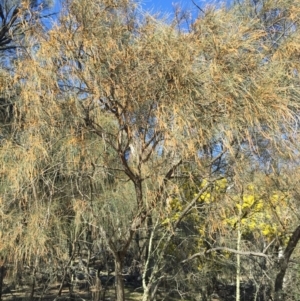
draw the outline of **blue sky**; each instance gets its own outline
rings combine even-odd
[[[151,13],[158,13],[160,17],[167,16],[171,16],[174,11],[174,5],[178,4],[185,10],[189,10],[192,14],[193,19],[198,15],[199,11],[195,6],[191,0],[134,0],[141,4],[142,11],[148,11]],[[210,3],[219,4],[223,2],[229,3],[232,0],[194,0],[194,2],[202,8],[205,8],[206,5]],[[54,5],[50,11],[57,13],[60,11],[61,5],[65,0],[53,0]],[[46,21],[46,24],[53,23],[53,20],[56,20],[54,15],[51,22],[50,20]]]
[[[186,6],[191,4],[193,2],[190,0],[183,0],[179,1],[169,0],[139,0],[138,2],[142,4],[143,8],[143,9],[155,11],[159,11],[172,12],[172,4],[179,3],[183,6],[187,7]],[[59,8],[61,2],[63,2],[63,0],[54,0],[55,4],[54,5],[56,9]],[[198,3],[198,1],[197,0],[194,2]]]
[[[190,0],[175,1],[173,0],[145,0],[141,2],[144,9],[149,10],[153,12],[162,12],[171,13],[173,10],[173,5],[171,4],[180,4],[181,7],[186,8],[191,8],[192,6],[192,1]],[[194,1],[197,3],[197,2],[200,3],[198,1]]]
[[[141,3],[142,9],[145,10],[149,11],[153,13],[171,14],[173,11],[173,4],[179,3],[178,4],[185,9],[190,9],[194,10],[195,13],[196,10],[194,5],[193,5],[191,0],[138,0],[139,3]],[[54,0],[54,4],[53,11],[58,12],[63,1],[64,0]],[[206,2],[204,1],[194,0],[196,1],[194,2],[198,4],[202,4]]]

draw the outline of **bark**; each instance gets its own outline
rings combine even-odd
[[[279,272],[277,273],[275,281],[274,294],[274,301],[282,301],[285,299],[283,289],[283,283],[284,279],[288,266],[289,261],[292,254],[300,238],[300,224],[294,231],[289,241],[282,258],[280,260]]]
[[[32,283],[31,288],[30,299],[33,300],[34,296],[36,281],[36,267],[35,269],[32,276]]]
[[[142,301],[151,301],[156,300],[156,296],[157,292],[160,282],[158,279],[158,282],[154,284],[153,283],[149,283],[145,289],[144,287],[143,298],[142,296]]]
[[[236,301],[240,301],[240,286],[241,268],[241,255],[239,254],[237,254],[236,258],[237,262],[236,277]],[[237,244],[237,249],[238,253],[240,251],[241,243],[241,209],[240,210],[238,225],[238,229]],[[240,203],[240,209],[241,207],[241,205]]]
[[[63,275],[61,283],[57,294],[56,298],[60,296],[61,296],[64,285],[66,280],[67,280],[69,288],[70,294],[72,294],[72,285],[70,277],[68,270],[74,258],[76,250],[76,240],[74,240],[70,247],[69,257],[70,256],[68,263],[64,266],[63,271]]]
[[[3,265],[1,265],[0,268],[0,301],[2,300],[2,295],[3,281],[6,274],[6,267]]]
[[[97,271],[97,272],[94,282],[94,287],[92,293],[92,300],[95,301],[99,301],[100,299],[101,292],[102,290],[102,286],[100,276],[100,267]],[[105,298],[102,299],[105,300]]]
[[[149,301],[150,299],[150,290],[148,286],[147,287],[143,289],[143,296],[142,301]]]
[[[144,261],[144,269],[142,277],[143,289],[143,296],[142,301],[150,301],[151,299],[151,289],[152,283],[151,279],[152,273],[152,267],[150,261],[151,261],[151,257],[153,242],[154,234],[158,223],[157,221],[154,227],[152,227],[152,220],[151,218],[151,222],[149,221],[148,220],[147,234],[149,235],[148,248],[146,249]]]
[[[114,254],[115,256],[115,281],[116,297],[116,301],[125,301],[124,282],[122,271],[123,269],[123,262],[124,256],[121,252],[121,254]]]

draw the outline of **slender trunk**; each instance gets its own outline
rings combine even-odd
[[[106,298],[106,291],[108,290],[108,286],[111,279],[109,279],[113,276],[110,275],[110,268],[109,266],[107,257],[106,256],[105,268],[106,266],[107,275],[107,279],[104,285],[102,295],[102,300],[105,300]],[[100,278],[100,273],[99,276]]]
[[[155,300],[157,292],[160,283],[159,279],[156,283],[152,283],[152,282],[147,285],[143,290],[143,294],[142,301],[151,301]]]
[[[6,273],[6,269],[4,265],[1,265],[0,268],[0,301],[2,300],[2,295],[3,281]]]
[[[242,208],[242,202],[240,199],[239,206],[239,211],[237,229],[237,255],[236,259],[237,259],[236,265],[237,263],[236,276],[236,301],[240,301],[240,280],[241,262],[241,255],[239,254],[241,245],[241,226]]]
[[[123,260],[124,256],[121,254],[115,254],[115,281],[116,297],[116,301],[125,301],[124,282],[122,271],[123,269]]]
[[[90,290],[90,282],[91,278],[90,273],[90,265],[91,257],[92,249],[91,251],[92,243],[92,230],[91,225],[87,225],[88,228],[86,236],[86,246],[88,251],[87,258],[87,262],[85,268],[85,272],[88,278],[87,289]]]
[[[240,279],[241,261],[241,256],[238,252],[237,255],[237,260],[236,265],[237,263],[236,278],[236,301],[240,301]],[[237,246],[237,250],[239,253],[240,249],[241,235],[240,226],[238,230]]]
[[[34,296],[35,289],[36,283],[36,277],[37,269],[40,263],[40,259],[39,256],[37,256],[35,262],[35,264],[32,276],[32,283],[31,290],[30,299],[33,300]],[[39,253],[38,251],[37,253]]]
[[[153,225],[153,221],[149,217],[147,224],[147,234],[149,237],[148,243],[148,247],[145,251],[144,264],[144,270],[142,275],[143,295],[142,301],[151,301],[152,289],[154,277],[153,270],[154,264],[153,266],[152,261],[153,253],[152,255],[153,247],[153,241],[155,233],[156,228],[158,225],[158,219],[155,224],[156,225]]]
[[[76,240],[74,240],[72,244],[71,246],[70,244],[69,256],[70,258],[68,262],[63,268],[63,276],[61,282],[56,298],[60,296],[61,296],[64,285],[66,280],[67,280],[69,288],[70,294],[72,294],[72,279],[71,279],[69,274],[68,269],[72,263],[75,255],[76,249]]]
[[[102,287],[100,276],[100,270],[101,272],[100,268],[98,268],[96,276],[94,280],[94,285],[92,293],[92,300],[95,301],[99,301],[100,299],[100,298]],[[103,300],[105,300],[104,298]]]
[[[30,295],[30,299],[33,300],[35,290],[36,280],[36,267],[33,272],[32,279],[31,291]]]
[[[150,299],[150,288],[147,286],[143,288],[143,294],[142,301],[149,301]]]
[[[280,260],[280,265],[278,274],[276,275],[274,291],[274,301],[282,301],[286,298],[284,298],[283,285],[284,279],[290,258],[300,238],[300,224],[294,231],[292,235],[284,252],[283,256]]]

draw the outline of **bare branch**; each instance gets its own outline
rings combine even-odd
[[[210,249],[203,252],[196,253],[191,256],[185,260],[182,261],[182,263],[184,263],[194,259],[198,257],[206,256],[209,253],[211,253],[215,251],[226,251],[231,253],[236,254],[247,256],[251,256],[262,257],[269,259],[271,257],[266,254],[261,252],[245,251],[237,251],[237,250],[225,247],[216,247],[211,249]]]

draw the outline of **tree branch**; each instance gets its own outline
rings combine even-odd
[[[268,259],[270,257],[266,254],[261,252],[245,251],[237,251],[237,250],[225,247],[216,247],[211,249],[210,249],[203,252],[196,253],[181,262],[182,263],[184,263],[198,257],[204,256],[209,253],[211,253],[215,251],[226,251],[232,253],[246,256],[250,256],[263,257]]]

